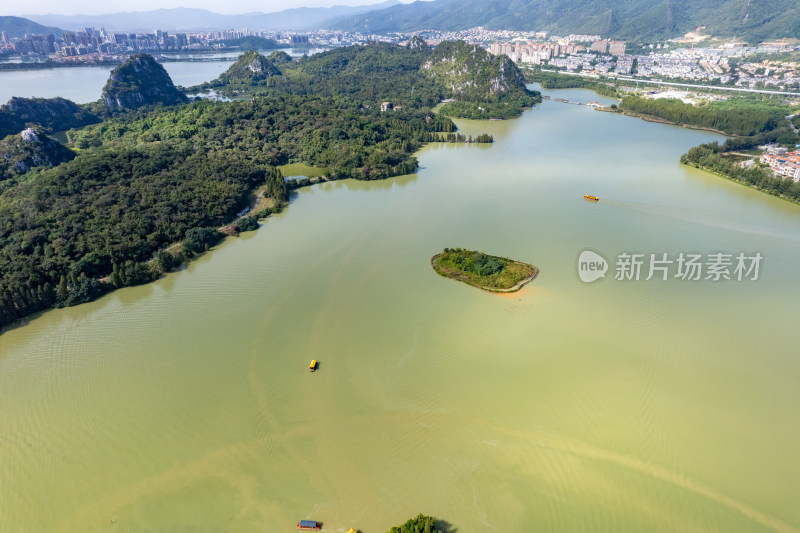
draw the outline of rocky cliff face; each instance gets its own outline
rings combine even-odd
[[[102,98],[107,108],[112,111],[135,109],[142,106],[155,104],[172,105],[188,101],[187,97],[177,90],[165,69],[151,56],[143,53],[139,53],[131,57],[113,70],[102,92]]]
[[[270,59],[265,57],[254,50],[250,50],[240,56],[234,64],[224,73],[218,79],[225,83],[237,83],[259,81],[267,78],[271,76],[280,76],[281,72]]]
[[[24,174],[37,167],[51,167],[74,158],[75,154],[70,150],[44,134],[32,128],[27,128],[17,135],[11,135],[0,141],[0,181]]]
[[[449,88],[455,96],[477,101],[485,101],[494,99],[506,94],[517,92],[525,92],[525,80],[518,67],[505,56],[493,56],[477,45],[470,45],[462,41],[450,41],[442,43],[434,49],[430,57],[421,67],[423,72]]]
[[[0,106],[0,138],[17,133],[29,125],[37,125],[52,131],[59,131],[79,127],[98,122],[100,118],[83,107],[69,100],[62,98],[26,98],[12,97],[6,105]]]

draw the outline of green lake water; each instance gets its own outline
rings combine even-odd
[[[335,181],[299,190],[287,210],[266,220],[259,231],[228,240],[185,268],[153,284],[119,290],[93,303],[45,313],[0,334],[0,532],[290,532],[301,518],[321,520],[325,531],[383,532],[420,512],[446,520],[460,532],[800,532],[800,358],[796,336],[800,294],[800,207],[677,163],[687,148],[720,136],[548,101],[510,122],[458,122],[465,134],[492,133],[494,145],[428,145],[419,154],[419,173],[380,182]],[[758,281],[615,281],[613,264],[618,253],[762,253]],[[440,249],[456,245],[533,263],[542,272],[518,294],[493,295],[435,275],[428,261]],[[586,285],[578,279],[577,258],[589,248],[612,263],[605,279]],[[574,90],[549,93],[585,102],[597,99],[593,92]],[[317,373],[307,372],[310,359],[320,360]],[[602,198],[596,205],[581,199],[587,193]]]

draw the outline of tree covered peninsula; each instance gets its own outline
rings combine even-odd
[[[474,251],[458,248],[445,248],[443,252],[437,254],[430,260],[435,271],[441,275],[487,291],[504,293],[517,291],[536,277],[539,271],[535,266],[506,258],[486,254],[482,252]]]
[[[428,142],[464,141],[450,119],[430,109],[443,98],[453,98],[486,109],[492,104],[517,114],[537,96],[524,89],[520,76],[511,76],[507,91],[456,96],[447,73],[427,76],[420,66],[436,53],[413,42],[406,47],[379,44],[338,49],[294,62],[276,53],[267,58],[251,52],[227,76],[213,82],[221,90],[249,95],[246,100],[227,102],[197,100],[184,103],[159,65],[140,55],[118,68],[106,86],[102,101],[79,107],[67,101],[19,100],[0,111],[0,130],[15,133],[0,144],[9,157],[0,157],[0,328],[39,310],[88,301],[113,288],[148,282],[216,243],[224,235],[217,230],[226,227],[229,233],[258,227],[257,219],[284,205],[288,187],[278,167],[288,163],[304,163],[324,170],[323,179],[381,179],[416,171],[415,151]],[[475,80],[494,80],[499,71],[493,61],[476,59],[467,66]],[[67,131],[68,149],[58,144],[46,134],[75,126],[83,127]],[[18,127],[36,127],[38,145],[19,136]],[[238,218],[247,206],[256,216]],[[64,117],[50,112],[52,108],[69,111]],[[478,142],[491,142],[490,136],[479,136]]]

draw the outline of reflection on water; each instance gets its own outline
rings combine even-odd
[[[800,373],[792,332],[800,288],[794,281],[800,252],[790,237],[800,235],[799,207],[675,163],[685,149],[718,136],[548,101],[511,122],[458,122],[465,134],[491,133],[497,142],[489,146],[430,144],[419,153],[420,172],[380,182],[333,181],[298,190],[287,209],[264,220],[259,231],[228,240],[179,271],[153,284],[119,290],[91,304],[48,312],[0,335],[0,525],[1,531],[281,531],[303,518],[321,519],[330,530],[382,531],[422,511],[443,518],[462,531],[798,531],[800,515],[795,505],[800,468],[797,383]],[[764,257],[762,276],[757,283],[656,281],[580,283],[575,258],[587,247],[610,258],[620,251],[759,251]],[[451,245],[472,248],[533,263],[542,270],[536,281],[514,294],[497,296],[437,276],[428,263],[433,254]],[[602,198],[598,205],[582,201],[587,192]],[[318,372],[307,372],[310,359],[320,360]]]

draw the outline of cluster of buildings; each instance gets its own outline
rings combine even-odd
[[[81,31],[66,31],[62,38],[54,35],[26,35],[23,39],[12,40],[4,33],[0,34],[0,50],[11,51],[34,60],[46,58],[58,62],[79,62],[103,59],[103,54],[128,54],[140,51],[157,52],[208,50],[225,47],[224,41],[249,36],[267,37],[287,46],[314,46],[324,48],[379,41],[402,44],[413,36],[418,36],[433,46],[444,40],[461,40],[487,48],[494,55],[505,55],[517,62],[608,76],[633,74],[643,78],[692,81],[753,89],[772,88],[787,90],[800,90],[800,61],[762,58],[786,51],[800,51],[800,47],[777,43],[751,48],[742,43],[732,43],[718,48],[702,48],[682,42],[669,42],[636,46],[636,54],[626,53],[629,46],[625,42],[603,38],[598,35],[578,35],[556,36],[543,31],[490,30],[478,27],[460,31],[426,30],[385,35],[327,30],[319,30],[306,33],[236,30],[184,33],[173,33],[157,30],[152,33],[110,33],[101,28],[86,28]],[[760,60],[746,61],[752,56],[762,56]]]
[[[531,42],[519,40],[515,42],[495,42],[489,45],[488,51],[495,55],[506,55],[513,61],[526,63],[541,64],[559,56],[578,54],[586,49],[584,46],[571,42]]]
[[[647,55],[636,56],[637,68],[637,74],[647,77],[660,76],[665,78],[701,81],[717,80],[723,84],[728,83],[731,79],[728,58],[723,49],[689,48],[683,48],[659,54],[652,52]]]
[[[309,35],[298,33],[257,32],[245,30],[234,30],[186,33],[172,33],[156,29],[153,33],[130,33],[108,32],[103,28],[85,28],[81,31],[65,31],[61,37],[57,37],[53,34],[26,34],[22,39],[10,40],[4,31],[0,37],[0,46],[4,49],[32,59],[48,58],[55,61],[67,61],[85,59],[94,60],[109,54],[127,54],[141,51],[156,52],[212,50],[225,47],[224,41],[250,36],[270,38],[289,46],[303,46],[309,44]]]
[[[785,178],[790,179],[796,182],[800,182],[800,152],[796,151],[788,152],[785,148],[777,147],[769,147],[763,155],[759,159],[761,163],[769,166],[774,173]]]
[[[393,37],[401,41],[406,40],[413,36],[417,36],[423,39],[430,45],[434,46],[442,41],[453,40],[462,40],[470,44],[476,44],[486,47],[490,43],[500,41],[511,41],[533,39],[537,39],[542,40],[547,38],[547,32],[534,32],[510,30],[488,30],[482,27],[476,27],[465,30],[455,31],[423,30],[407,33],[401,33],[393,34]]]
[[[800,61],[789,61],[764,59],[760,61],[738,63],[737,68],[739,80],[737,84],[742,84],[746,83],[751,88],[757,86],[765,87],[776,86],[791,86],[800,87]]]
[[[770,87],[783,90],[800,90],[800,61],[790,61],[766,60],[755,62],[747,61],[746,58],[766,54],[776,54],[789,51],[797,51],[797,47],[769,48],[738,46],[729,46],[720,48],[683,48],[666,52],[634,56],[636,67],[635,74],[644,77],[659,77],[720,84],[752,89]]]
[[[521,39],[499,42],[493,42],[488,46],[488,50],[495,55],[505,54],[514,61],[536,64],[551,63],[550,59],[566,56],[579,56],[586,50],[600,54],[609,54],[607,61],[611,62],[611,56],[624,56],[626,45],[624,41],[613,41],[592,35],[571,35],[566,37],[552,36],[548,39],[545,32],[537,32],[534,40],[528,39]],[[588,55],[583,57],[594,59],[594,55]],[[580,58],[575,64],[583,64]]]
[[[748,47],[739,42],[716,48],[676,47],[671,43],[651,45],[644,47],[646,54],[626,54],[626,43],[592,36],[576,36],[544,38],[540,36],[535,40],[531,38],[499,41],[488,44],[488,50],[495,55],[505,54],[517,62],[548,66],[573,72],[578,71],[606,75],[636,75],[645,78],[691,81],[749,88],[773,88],[785,90],[800,90],[800,61],[765,59],[755,62],[746,61],[747,57],[774,54],[790,51],[800,51],[800,47],[780,45],[763,47]]]

